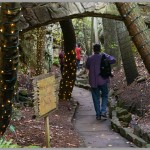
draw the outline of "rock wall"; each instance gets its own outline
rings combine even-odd
[[[22,31],[25,32],[28,30],[44,25],[48,25],[48,24],[57,22],[64,19],[71,18],[76,18],[88,16],[99,17],[108,18],[117,20],[121,20],[120,14],[119,13],[114,3],[94,2],[82,2],[84,3],[78,2],[52,2],[48,3],[21,3],[23,16],[21,18],[20,23],[19,21],[20,30],[24,30]],[[141,3],[139,4],[141,11],[141,13],[147,25],[150,27],[150,3]]]

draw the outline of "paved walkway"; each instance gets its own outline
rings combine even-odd
[[[112,130],[110,124],[110,119],[104,120],[96,120],[95,116],[95,112],[92,100],[91,93],[87,90],[81,88],[75,87],[74,86],[73,92],[73,96],[75,100],[79,102],[80,105],[79,106],[76,113],[75,118],[74,125],[75,127],[78,131],[85,143],[86,147],[97,148],[116,147],[121,147],[125,148],[129,147],[133,147],[132,143],[129,142],[117,133]]]

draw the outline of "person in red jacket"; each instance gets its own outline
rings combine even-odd
[[[78,43],[75,50],[76,52],[76,62],[77,70],[79,71],[80,70],[80,66],[81,54],[81,47],[80,43]]]

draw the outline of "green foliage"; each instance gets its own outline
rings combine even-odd
[[[41,148],[38,146],[31,145],[23,147],[22,147],[16,144],[12,143],[13,140],[11,139],[8,141],[4,140],[6,139],[0,138],[0,148]]]
[[[11,132],[15,132],[15,127],[12,125],[10,125],[9,128]]]
[[[0,148],[20,148],[20,146],[16,144],[14,144],[12,143],[12,139],[8,141],[5,140],[1,138],[0,141]]]
[[[131,43],[133,53],[136,53],[137,51],[137,49],[133,42],[132,41],[132,45]]]
[[[54,57],[53,64],[54,65],[59,66],[59,58],[58,57]]]
[[[111,47],[112,49],[117,47],[118,45],[114,43],[110,43],[109,45],[110,49]]]
[[[38,146],[30,145],[26,147],[23,148],[41,148]]]
[[[37,29],[33,29],[35,30],[31,30],[23,34],[22,38],[20,42],[22,49],[21,53],[21,57],[23,57],[24,61],[25,63],[26,61],[27,65],[32,65],[30,66],[36,67],[36,58],[35,60],[37,45]]]
[[[15,121],[16,120],[20,120],[22,116],[22,115],[20,110],[16,108],[13,108],[12,112],[12,116],[11,119]]]

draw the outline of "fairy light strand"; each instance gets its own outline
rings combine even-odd
[[[4,119],[2,120],[4,121],[0,122],[0,134],[3,135],[9,123],[11,115],[11,111],[13,106],[12,102],[14,89],[14,85],[17,79],[16,76],[17,72],[16,74],[18,63],[17,59],[18,57],[18,53],[16,53],[17,50],[18,52],[18,47],[19,43],[18,39],[19,33],[18,28],[16,25],[19,20],[20,16],[20,4],[18,3],[9,3],[5,2],[7,3],[2,3],[1,10],[1,19],[2,23],[0,29],[0,34],[2,34],[1,47],[2,64],[0,65],[2,66],[0,72],[0,81],[1,91],[0,89],[1,94],[0,94],[2,97],[0,103],[0,107],[3,109],[0,109],[0,119]],[[12,40],[11,36],[14,36],[16,40]],[[11,53],[14,51],[15,53]],[[11,77],[8,76],[12,75],[11,76]]]

